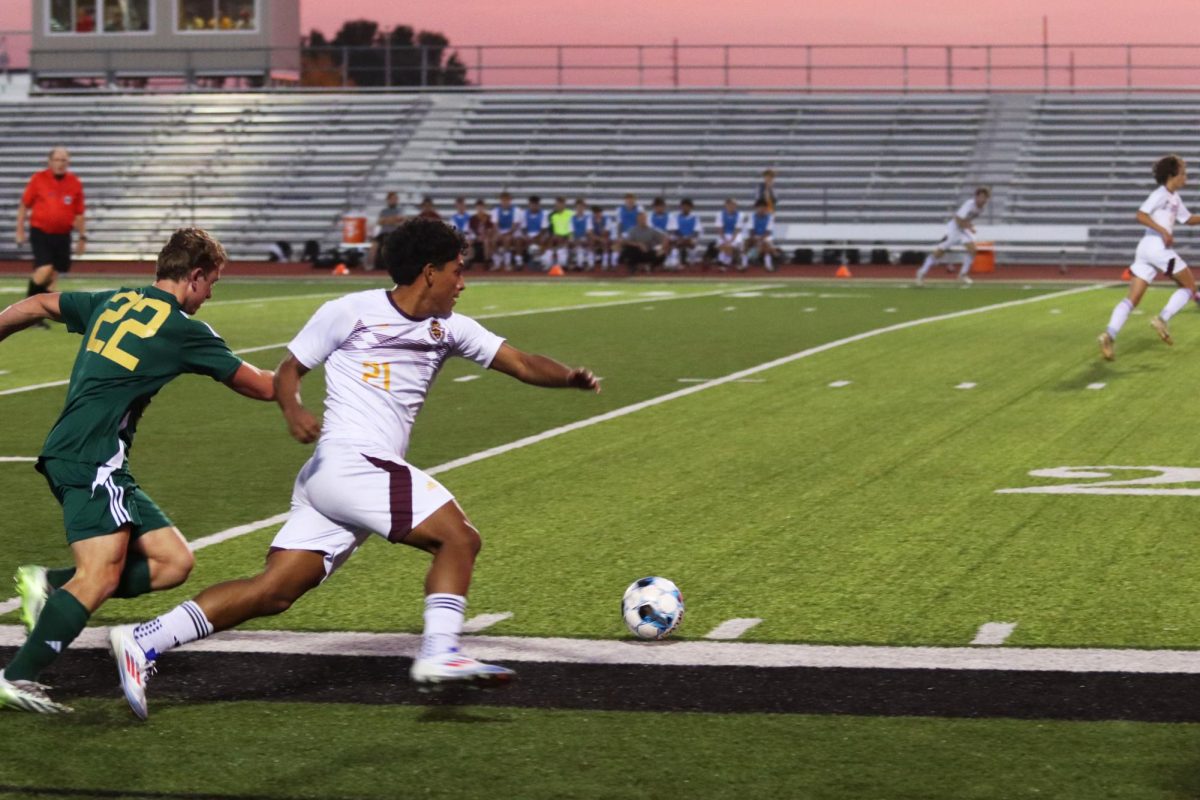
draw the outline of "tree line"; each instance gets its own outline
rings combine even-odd
[[[464,86],[469,84],[466,67],[459,59],[456,53],[448,52],[449,41],[442,33],[427,31],[416,32],[411,26],[400,25],[385,33],[376,22],[364,19],[345,22],[331,41],[320,30],[312,30],[303,46],[301,84],[305,86],[339,86],[346,85],[362,87],[411,86]]]

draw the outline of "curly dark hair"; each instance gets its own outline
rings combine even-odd
[[[1157,185],[1164,185],[1171,178],[1176,176],[1183,168],[1183,159],[1177,155],[1173,154],[1169,154],[1161,158],[1154,164],[1153,172]]]
[[[462,235],[456,229],[440,220],[418,217],[405,222],[387,236],[382,247],[382,262],[391,278],[400,286],[412,284],[428,263],[439,269],[446,263],[455,259],[465,251],[466,243]]]

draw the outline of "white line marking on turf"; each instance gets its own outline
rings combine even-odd
[[[1200,468],[1192,467],[1146,466],[1064,466],[1052,468],[1030,470],[1029,476],[1074,481],[1073,483],[1002,489],[994,491],[1003,494],[1079,494],[1157,496],[1200,496],[1200,489],[1179,487],[1180,484],[1200,484]],[[1113,478],[1116,471],[1147,472],[1158,473],[1144,477],[1097,481],[1090,483],[1078,483],[1079,479]],[[1177,488],[1156,488],[1170,485]]]
[[[471,374],[452,379],[456,382],[468,382],[476,380],[482,376],[475,374]]]
[[[801,310],[806,313],[811,312],[815,312],[817,309],[814,307],[806,307]]]
[[[749,630],[762,622],[761,618],[734,618],[723,622],[703,637],[712,640],[729,640],[738,639]]]
[[[883,309],[884,313],[895,313],[899,310],[898,309],[894,307],[891,307]]]
[[[1162,674],[1200,674],[1200,651],[1110,649],[846,646],[698,641],[643,642],[630,639],[604,640],[494,636],[471,636],[466,646],[472,655],[486,661],[618,664],[844,668],[1042,671],[1056,671],[1076,673],[1119,672]],[[419,650],[421,635],[410,633],[247,631],[233,629],[185,646],[188,651],[355,656],[410,656]],[[71,646],[75,648],[108,650],[106,627],[87,627]],[[26,640],[25,628],[19,624],[0,626],[0,646],[17,647]]]
[[[1106,383],[1103,382],[1089,383],[1086,388],[1089,390],[1100,390],[1106,388]]]
[[[973,382],[964,382],[955,386],[956,389],[967,390],[975,388],[977,384]]]
[[[989,622],[981,625],[970,644],[975,645],[994,646],[1003,644],[1016,628],[1017,623]]]
[[[966,317],[1106,288],[1109,284],[1095,284],[1059,292],[936,315],[886,326],[825,343],[699,384],[694,385],[548,430],[447,462],[424,471],[432,476],[526,447],[575,431],[663,404],[725,384],[730,383],[840,347],[886,334],[933,323]],[[190,543],[192,551],[282,522],[288,517],[286,513],[223,531]],[[19,598],[0,603],[0,615],[19,607]]]
[[[722,309],[722,311],[726,312],[730,312],[738,310],[736,306],[727,306]]]
[[[643,303],[648,301],[644,298],[640,298],[601,303],[581,304],[569,306],[563,306],[475,315],[475,320],[502,318],[568,311],[585,310]],[[4,390],[0,390],[0,396],[11,395],[41,389],[68,385],[69,380],[60,380]],[[716,291],[681,294],[670,297],[661,297],[656,299],[663,301],[678,300],[718,296],[727,293],[728,288]],[[247,354],[283,348],[287,346],[288,342],[237,349],[232,352],[239,355]],[[305,295],[282,296],[288,299],[306,297],[343,296],[345,292],[335,294]],[[778,285],[768,284],[763,289],[779,288]],[[230,304],[244,301],[222,301]],[[653,310],[652,306],[645,310]]]
[[[701,378],[679,378],[676,382],[687,383],[703,383],[713,379]],[[765,383],[766,379],[741,379],[736,382],[738,383]]]
[[[462,630],[465,633],[476,633],[492,626],[513,616],[512,612],[482,614],[475,616],[463,623]]]
[[[10,370],[0,370],[0,376],[10,374]]]
[[[0,457],[0,463],[33,463],[37,461],[37,457],[19,457],[11,456],[9,457]]]
[[[1050,309],[1049,313],[1053,315],[1058,315],[1062,313],[1061,309],[1055,308],[1054,309]]]
[[[828,384],[829,388],[841,388],[850,385],[853,381],[843,380],[837,380],[839,381],[834,381]]]

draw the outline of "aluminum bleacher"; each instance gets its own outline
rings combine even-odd
[[[52,144],[66,144],[88,192],[92,258],[151,258],[171,229],[194,222],[215,231],[235,258],[263,258],[275,240],[338,242],[340,217],[351,210],[375,211],[387,189],[399,190],[406,209],[427,194],[446,212],[455,196],[494,198],[506,188],[521,201],[528,195],[580,197],[613,208],[630,191],[644,204],[661,194],[673,209],[681,197],[692,197],[707,223],[728,195],[748,206],[763,168],[777,171],[779,229],[817,235],[825,226],[858,225],[864,245],[898,225],[941,225],[977,183],[990,183],[995,195],[981,224],[1008,231],[1055,225],[1071,231],[1071,262],[1120,263],[1128,260],[1140,231],[1132,216],[1153,185],[1149,165],[1166,151],[1188,156],[1200,146],[1200,132],[1193,124],[1200,99],[1187,95],[954,94],[679,92],[616,91],[289,94],[283,93],[152,96],[54,96],[0,104],[0,193],[13,202]],[[1046,255],[1052,243],[1039,241],[1038,252],[998,251],[1003,261],[1059,261]]]
[[[341,216],[361,195],[374,193],[385,161],[406,142],[428,103],[420,96],[359,94],[302,96],[275,94],[148,97],[60,97],[0,105],[0,194],[15,204],[30,173],[42,165],[51,146],[61,144],[72,150],[72,168],[85,182],[89,222],[89,257],[104,259],[153,258],[171,230],[184,225],[197,224],[217,234],[234,258],[264,258],[273,241],[336,240]]]

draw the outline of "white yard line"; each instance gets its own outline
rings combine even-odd
[[[470,374],[453,379],[454,382],[468,382],[473,381],[479,379],[482,375],[474,374]]]
[[[694,385],[552,429],[444,463],[425,470],[429,475],[435,475],[500,455],[578,430],[625,416],[712,388],[753,376],[759,373],[853,343],[918,326],[990,312],[1080,293],[1106,287],[1106,284],[1095,284],[1054,293],[912,320],[868,331],[819,345],[702,383]],[[286,519],[285,513],[267,519],[232,528],[192,542],[189,546],[194,550],[279,523]],[[15,598],[0,604],[0,615],[18,608],[19,601]]]
[[[477,320],[503,318],[569,311],[575,311],[635,304],[642,304],[653,301],[666,301],[718,296],[726,294],[731,290],[727,287],[718,291],[702,292],[666,297],[644,298],[634,298],[602,303],[594,303],[552,307],[486,314],[472,315]],[[42,389],[68,385],[68,379],[18,387],[0,391],[0,396],[17,394]],[[288,342],[277,343],[233,350],[235,354],[241,355],[283,348],[287,346]],[[327,294],[282,296],[278,299],[288,299],[332,296],[343,296],[345,292],[332,295]],[[763,288],[779,288],[772,284]],[[260,302],[265,298],[258,298],[253,302]],[[227,303],[244,302],[240,301],[223,301]]]
[[[513,612],[502,612],[500,613],[490,613],[477,615],[465,621],[462,627],[463,633],[477,633],[512,617]]]
[[[0,457],[0,463],[33,463],[37,461],[36,457],[29,457],[7,456],[5,457]]]
[[[735,618],[724,621],[704,636],[705,639],[714,640],[731,640],[738,639],[749,630],[762,622],[762,618]]]
[[[1017,627],[1017,623],[989,622],[981,625],[970,645],[994,646],[1002,645]]]
[[[472,656],[488,661],[683,666],[720,666],[972,670],[1153,673],[1158,674],[1200,674],[1200,651],[1109,649],[849,646],[669,640],[648,643],[631,639],[611,640],[490,636],[471,636],[466,644]],[[331,633],[229,630],[186,646],[187,651],[315,655],[409,657],[420,648],[420,634],[341,632]],[[76,649],[108,649],[106,627],[87,628],[71,646]],[[21,625],[0,625],[0,646],[19,647],[26,638]]]
[[[967,390],[975,388],[977,384],[973,382],[964,382],[955,386],[954,388],[962,390]]]

